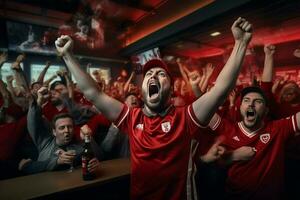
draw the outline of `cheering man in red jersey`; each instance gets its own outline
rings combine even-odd
[[[74,76],[81,90],[88,99],[110,120],[123,132],[129,135],[131,158],[131,199],[181,199],[187,199],[187,194],[186,183],[191,139],[201,127],[207,125],[217,109],[223,102],[233,87],[241,67],[248,43],[250,42],[252,34],[252,25],[243,18],[239,18],[232,24],[232,32],[235,40],[235,44],[231,55],[217,79],[214,87],[208,92],[186,107],[174,107],[171,103],[172,83],[171,76],[166,64],[160,60],[151,60],[145,64],[143,71],[144,77],[142,85],[142,93],[145,104],[143,108],[129,108],[125,105],[107,95],[99,89],[94,81],[82,70],[72,54],[73,40],[68,36],[62,36],[56,40],[56,47],[59,54],[63,56],[64,61],[71,72]]]

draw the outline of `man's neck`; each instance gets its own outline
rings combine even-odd
[[[244,124],[243,120],[242,123],[241,123],[243,127],[247,132],[252,133],[258,130],[262,127],[263,127],[264,123],[264,122],[258,124],[252,127],[248,127]]]
[[[168,104],[164,109],[162,109],[158,112],[151,110],[150,108],[145,105],[144,104],[143,112],[146,116],[151,117],[158,116],[156,115],[162,116],[162,117],[166,115],[173,106],[172,104]]]

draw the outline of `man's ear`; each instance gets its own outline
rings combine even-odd
[[[52,129],[52,132],[55,137],[56,137],[56,133],[55,129]]]

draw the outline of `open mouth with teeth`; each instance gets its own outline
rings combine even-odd
[[[252,120],[250,121],[255,120],[256,116],[256,112],[253,110],[247,110],[246,114],[247,120]]]
[[[153,83],[155,82],[151,83],[150,83],[148,87],[148,92],[150,99],[150,100],[154,101],[152,100],[157,100],[159,96],[159,88],[160,88],[158,83]]]

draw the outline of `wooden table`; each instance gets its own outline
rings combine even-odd
[[[129,180],[130,172],[130,163],[129,159],[117,159],[113,160],[105,161],[101,162],[100,168],[97,172],[97,178],[91,181],[83,181],[82,177],[81,168],[76,168],[73,172],[69,173],[65,171],[61,171],[47,172],[26,176],[9,179],[0,181],[0,199],[5,200],[13,200],[40,198],[44,199],[46,198],[50,199],[60,197],[60,199],[64,199],[63,195],[64,196],[77,193],[85,190],[91,188],[100,188],[105,185],[111,183],[124,179]]]

